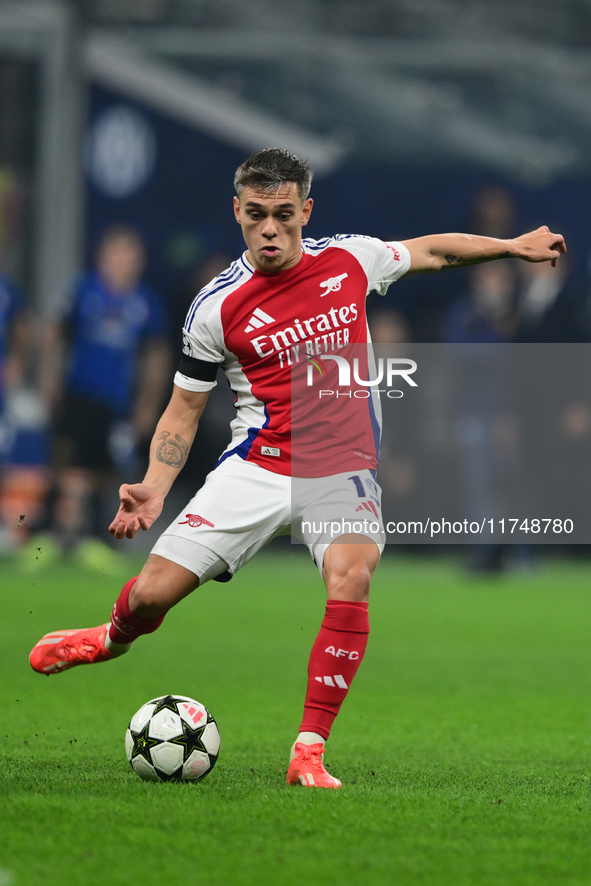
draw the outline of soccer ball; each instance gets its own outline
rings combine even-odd
[[[132,718],[125,736],[125,747],[128,760],[138,776],[146,781],[201,781],[211,770],[219,757],[220,737],[216,721],[202,704],[191,698],[178,695],[168,695],[153,699],[142,706]]]

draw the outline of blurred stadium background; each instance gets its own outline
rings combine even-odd
[[[129,223],[141,233],[149,249],[148,283],[166,296],[176,337],[190,298],[216,262],[237,256],[243,246],[230,210],[233,170],[249,152],[275,143],[308,157],[315,171],[316,208],[308,232],[313,238],[345,230],[397,240],[440,230],[472,230],[509,235],[545,222],[566,235],[569,243],[569,285],[578,295],[574,341],[589,341],[589,212],[591,200],[591,4],[586,0],[564,0],[558,7],[549,0],[383,0],[217,0],[6,0],[0,4],[0,270],[22,284],[35,322],[58,297],[68,279],[90,263],[100,233],[112,222]],[[391,290],[388,306],[402,322],[406,337],[418,342],[439,341],[445,310],[469,284],[461,272],[442,279],[414,278]],[[211,409],[212,449],[219,447],[226,421],[226,402]],[[499,196],[501,220],[482,209],[482,194]],[[190,483],[203,474],[202,458],[187,478]]]
[[[217,585],[169,615],[166,628],[107,673],[81,668],[58,680],[41,680],[25,663],[30,648],[48,629],[105,619],[117,589],[139,563],[166,518],[141,538],[80,563],[53,555],[44,524],[52,485],[50,413],[39,378],[39,354],[45,323],[71,277],[90,265],[101,232],[115,222],[136,227],[148,246],[147,283],[166,298],[177,349],[183,316],[198,286],[244,247],[231,212],[233,170],[250,152],[280,144],[307,157],[316,171],[310,237],[353,231],[396,240],[449,229],[508,236],[545,222],[566,235],[570,249],[560,289],[506,275],[510,262],[487,264],[484,278],[465,271],[400,281],[373,320],[377,339],[423,346],[444,341],[588,343],[591,339],[590,243],[591,147],[591,0],[32,0],[0,0],[0,318],[4,275],[21,285],[29,312],[28,365],[0,407],[0,565],[4,595],[0,637],[4,658],[0,833],[0,886],[75,884],[109,883],[180,881],[214,884],[315,883],[547,886],[589,883],[588,567],[571,556],[588,555],[589,547],[565,546],[531,578],[539,553],[525,544],[508,553],[490,545],[444,560],[440,548],[409,544],[406,556],[386,557],[375,579],[372,649],[335,733],[331,763],[347,785],[340,800],[286,791],[283,763],[302,695],[300,679],[322,603],[321,579],[298,557],[259,556],[231,585]],[[164,691],[189,693],[210,705],[222,729],[223,759],[198,792],[153,791],[130,772],[123,754],[124,727],[141,702]],[[382,482],[392,509],[439,474],[449,495],[470,494],[460,468],[483,455],[468,432],[454,456],[442,427],[442,387],[420,387],[427,420],[417,430],[411,400],[407,433],[386,422]],[[225,443],[230,406],[225,385],[218,385],[204,417],[204,430],[168,506],[177,512]],[[581,501],[588,508],[591,387],[586,376],[568,417]],[[104,546],[117,497],[118,478],[110,479],[98,538]],[[457,556],[478,573],[518,567],[499,582],[461,575]],[[482,465],[476,480],[485,499],[497,477]],[[457,307],[467,302],[484,310],[475,326]],[[463,425],[468,430],[499,415],[474,414]],[[513,486],[515,463],[502,476]]]

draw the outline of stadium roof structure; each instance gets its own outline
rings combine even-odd
[[[585,0],[564,0],[558,7],[549,0],[387,0],[250,0],[116,0],[94,0],[77,4],[88,29],[87,60],[91,74],[112,80],[118,75],[134,91],[141,85],[140,69],[150,70],[155,104],[170,94],[169,106],[195,119],[208,119],[231,137],[242,138],[241,147],[250,148],[248,118],[255,126],[267,124],[289,136],[291,144],[308,144],[310,160],[319,150],[318,170],[328,170],[346,158],[355,162],[409,162],[437,168],[470,165],[537,184],[586,171],[591,160],[591,59],[587,51],[591,38],[591,5]]]
[[[49,74],[61,65],[64,78],[83,75],[130,95],[247,151],[271,143],[288,144],[307,157],[320,175],[345,162],[356,164],[404,164],[438,169],[470,167],[541,185],[558,177],[584,175],[591,166],[591,3],[587,0],[504,0],[298,0],[144,0],[5,0],[1,5],[0,49],[14,48],[38,36]]]
[[[246,150],[255,151],[268,144],[285,146],[307,158],[318,173],[328,172],[337,165],[346,150],[338,139],[316,132],[284,116],[279,116],[246,99],[238,99],[218,85],[209,83],[198,75],[187,73],[159,60],[133,43],[121,39],[91,35],[85,45],[84,60],[86,73],[89,78],[115,89],[121,90],[138,100],[222,140]]]
[[[558,178],[587,176],[591,165],[591,2],[583,0],[461,0],[242,0],[2,0],[0,7],[0,50],[3,58],[32,60],[40,74],[34,213],[36,299],[48,300],[79,261],[84,184],[79,148],[83,137],[86,83],[99,82],[247,151],[273,143],[287,146],[307,157],[319,175],[343,167],[411,166],[437,170],[472,169],[542,186]]]

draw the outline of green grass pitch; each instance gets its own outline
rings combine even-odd
[[[366,659],[333,730],[326,761],[345,786],[337,792],[306,790],[285,785],[286,758],[301,716],[307,659],[324,607],[323,587],[307,553],[294,549],[261,555],[227,586],[212,582],[169,614],[159,633],[141,640],[124,659],[45,678],[29,670],[29,648],[47,631],[106,622],[113,600],[128,572],[114,579],[60,564],[28,574],[9,560],[1,563],[0,886],[119,886],[186,883],[204,886],[390,884],[401,886],[530,886],[591,883],[590,795],[591,737],[589,642],[591,631],[590,566],[579,562],[549,562],[533,575],[470,579],[453,560],[386,555],[375,577],[371,607],[372,633]],[[123,738],[130,717],[148,698],[167,693],[189,694],[208,706],[218,721],[222,738],[221,756],[212,774],[199,785],[143,784],[125,760]]]

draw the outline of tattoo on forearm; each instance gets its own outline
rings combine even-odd
[[[177,468],[184,466],[188,456],[190,446],[180,435],[175,434],[173,439],[168,431],[164,431],[157,435],[156,440],[161,441],[157,447],[156,452],[156,456],[157,460],[172,467]]]
[[[467,259],[463,257],[449,254],[444,256],[445,260],[449,266],[456,264],[457,266],[462,265],[466,266],[471,265],[478,264],[498,259],[511,258],[511,252],[507,251],[499,255],[486,258]]]

